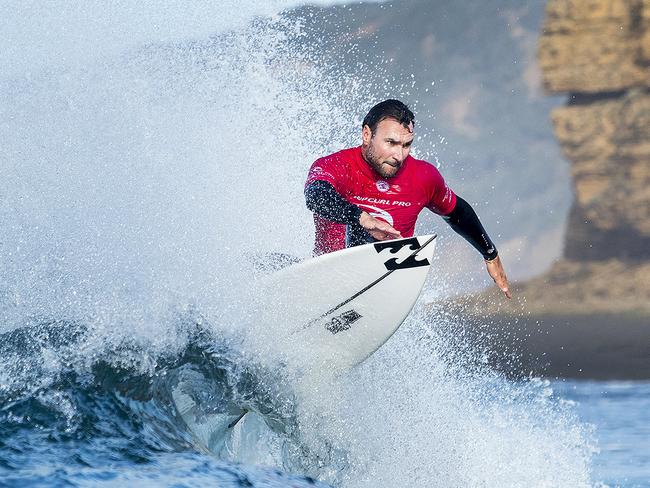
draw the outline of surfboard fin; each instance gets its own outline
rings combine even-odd
[[[229,429],[231,429],[235,427],[243,418],[249,411],[250,410],[245,410],[239,417],[230,423],[227,427]]]

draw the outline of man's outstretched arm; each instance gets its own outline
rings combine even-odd
[[[456,204],[453,210],[442,218],[451,226],[454,231],[463,237],[476,249],[481,253],[486,262],[487,270],[489,274],[507,298],[511,298],[511,294],[507,278],[497,251],[496,247],[488,235],[475,212],[469,204],[463,199],[456,195]]]
[[[333,222],[351,225],[359,225],[364,229],[369,232],[372,237],[378,240],[383,240],[402,237],[400,233],[387,223],[373,217],[357,206],[349,202],[339,194],[331,184],[325,181],[317,180],[308,185],[305,189],[305,195],[307,208],[313,212]]]

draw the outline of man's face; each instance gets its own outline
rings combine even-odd
[[[378,174],[384,178],[390,178],[396,175],[410,151],[414,136],[412,123],[406,128],[396,120],[388,118],[379,122],[373,135],[368,125],[363,127],[362,136],[362,153],[365,160]]]

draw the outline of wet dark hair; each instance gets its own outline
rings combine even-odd
[[[393,119],[397,121],[405,127],[414,122],[415,117],[411,110],[401,101],[393,99],[389,99],[381,102],[372,107],[363,120],[362,127],[369,126],[373,135],[379,123],[380,122],[385,119]]]

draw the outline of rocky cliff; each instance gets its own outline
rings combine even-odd
[[[566,157],[571,163],[576,198],[571,213],[565,251],[565,258],[578,261],[617,258],[627,261],[650,259],[650,0],[551,0],[547,7],[543,33],[539,42],[539,56],[545,89],[552,93],[570,93],[569,105],[555,110],[552,115],[556,136]]]
[[[502,305],[501,312],[527,311],[534,314],[572,314],[631,313],[647,324],[650,313],[650,0],[550,0],[547,5],[545,19],[539,43],[539,56],[544,86],[549,94],[568,94],[567,104],[553,110],[551,115],[555,135],[570,166],[575,198],[568,218],[563,257],[546,274],[518,287],[523,300],[515,304]]]
[[[646,0],[548,0],[542,35],[539,42],[539,57],[545,88],[551,93],[569,93],[596,94],[621,93],[634,88],[644,88],[650,85],[650,2]]]

